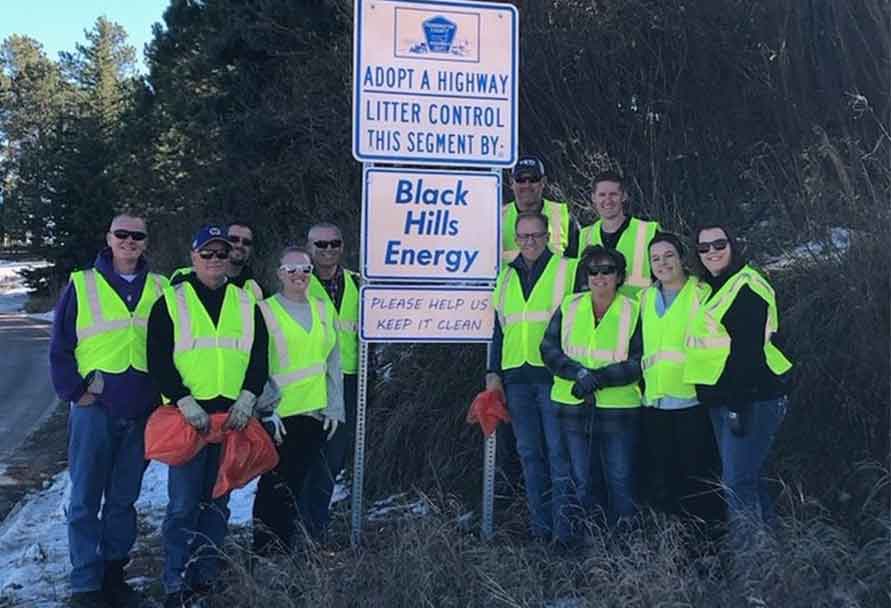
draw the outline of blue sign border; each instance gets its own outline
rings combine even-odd
[[[397,163],[450,166],[511,167],[516,163],[518,150],[518,51],[518,10],[511,4],[501,4],[439,0],[414,0],[419,8],[442,6],[483,10],[499,10],[508,11],[511,16],[511,30],[513,41],[511,63],[512,70],[511,137],[512,142],[509,157],[505,160],[457,158],[448,156],[431,157],[398,156],[382,154],[359,154],[360,135],[359,128],[362,96],[361,91],[362,11],[364,3],[384,0],[355,0],[354,8],[353,99],[353,129],[352,154],[357,161],[365,163]],[[408,2],[412,0],[400,0]]]
[[[502,177],[500,171],[465,171],[441,170],[417,168],[413,169],[405,168],[373,167],[364,166],[363,171],[362,194],[361,241],[362,251],[360,272],[363,279],[370,281],[385,281],[446,284],[451,283],[486,282],[495,282],[500,271],[501,260]],[[442,175],[447,175],[456,177],[467,176],[475,178],[490,178],[496,181],[497,202],[496,239],[499,253],[496,257],[496,267],[493,275],[475,276],[461,275],[456,277],[440,276],[433,277],[423,276],[408,276],[372,275],[368,273],[368,247],[369,243],[368,232],[369,221],[368,216],[370,210],[368,200],[369,191],[368,182],[369,176],[374,172],[379,173]]]
[[[453,339],[433,337],[411,337],[386,339],[376,338],[367,338],[364,333],[364,310],[365,294],[367,290],[408,291],[426,291],[437,290],[445,292],[467,291],[491,293],[495,287],[449,286],[407,286],[377,284],[373,285],[365,285],[360,288],[359,325],[359,336],[361,340],[373,343],[393,343],[402,342],[425,343],[489,343],[492,338],[457,338]],[[491,312],[494,316],[494,308]]]

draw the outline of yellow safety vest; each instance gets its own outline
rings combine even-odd
[[[263,299],[263,292],[259,284],[253,279],[248,279],[241,288],[248,292],[258,302]],[[173,282],[177,277],[195,272],[192,266],[177,268],[170,276],[170,282]]]
[[[344,374],[358,374],[358,325],[359,291],[351,277],[357,275],[352,271],[343,268],[344,280],[344,291],[340,307],[337,311],[336,323],[342,370]],[[320,280],[314,275],[310,279],[309,294],[314,297],[322,299],[333,304]]]
[[[664,397],[672,397],[680,399],[691,399],[696,397],[695,385],[683,381],[685,360],[685,342],[696,314],[711,290],[708,285],[694,277],[689,277],[684,285],[662,317],[657,314],[656,307],[659,288],[654,285],[640,293],[640,309],[643,343],[643,357],[641,363],[645,385],[645,404],[651,404]]]
[[[164,299],[174,328],[174,364],[181,376],[184,384],[195,399],[206,400],[221,396],[236,400],[242,388],[255,335],[254,313],[255,301],[249,293],[231,284],[226,284],[224,298],[218,321],[215,325],[191,284],[184,282],[164,289]]]
[[[624,284],[619,289],[620,293],[633,297],[642,289],[648,287],[651,283],[651,277],[648,250],[648,246],[658,229],[658,223],[645,221],[632,217],[627,228],[620,237],[616,248],[626,259],[626,276]],[[598,220],[595,224],[586,227],[581,230],[579,238],[579,253],[580,257],[586,247],[593,245],[603,245],[601,234],[602,220]]]
[[[767,302],[768,308],[767,320],[764,329],[764,353],[767,365],[774,374],[779,375],[791,369],[792,364],[771,341],[771,337],[778,329],[778,315],[774,291],[766,279],[747,264],[725,283],[698,311],[693,321],[686,343],[686,364],[684,370],[683,380],[688,383],[706,385],[715,385],[722,373],[731,349],[731,339],[726,329],[722,323],[722,319],[743,286],[747,286]],[[758,331],[758,327],[751,330]]]
[[[70,280],[74,286],[77,305],[76,327],[77,343],[74,354],[81,377],[95,370],[111,373],[122,373],[131,367],[142,372],[147,372],[146,336],[148,319],[152,306],[167,285],[167,281],[163,276],[149,273],[135,310],[131,313],[124,302],[99,271],[91,269],[72,273]]]
[[[542,214],[548,218],[550,236],[548,245],[551,252],[558,256],[563,254],[568,245],[571,218],[569,212],[568,204],[543,199]],[[514,201],[502,207],[502,220],[501,224],[502,236],[502,264],[506,265],[513,261],[520,253],[516,240],[516,220],[519,212]]]
[[[517,368],[527,363],[539,367],[544,366],[539,349],[540,345],[550,319],[566,295],[572,293],[576,261],[553,254],[530,294],[528,300],[524,299],[520,277],[511,265],[500,272],[492,298],[493,305],[503,332],[501,369]]]
[[[595,324],[591,294],[586,292],[567,296],[561,305],[562,322],[561,329],[561,345],[565,354],[587,368],[596,369],[628,359],[630,342],[638,321],[638,302],[618,293],[599,323]],[[637,382],[622,386],[605,388],[595,391],[596,407],[612,409],[640,407],[641,393]],[[552,400],[563,405],[578,405],[584,402],[572,396],[571,391],[574,381],[555,377],[551,393]]]
[[[308,301],[312,315],[312,326],[309,332],[293,319],[274,295],[259,304],[270,335],[269,360],[270,376],[279,387],[281,398],[276,411],[281,418],[323,409],[327,406],[327,393],[326,380],[327,360],[336,343],[336,311],[330,302],[309,295]]]

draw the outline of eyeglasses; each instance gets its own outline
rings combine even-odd
[[[204,260],[210,260],[214,257],[220,260],[228,259],[229,255],[229,250],[201,250],[197,253],[199,257]]]
[[[283,271],[289,274],[294,274],[298,272],[305,274],[311,274],[314,268],[313,264],[284,264],[279,267],[279,271]]]
[[[120,240],[126,240],[128,237],[135,241],[142,241],[146,239],[148,235],[144,232],[138,231],[134,231],[120,229],[112,231],[114,237]]]
[[[710,242],[699,242],[697,245],[697,252],[700,254],[707,254],[712,247],[717,251],[722,251],[727,248],[729,244],[729,240],[725,238],[721,238]]]
[[[595,276],[602,275],[607,276],[612,275],[617,273],[617,266],[611,265],[596,265],[588,266],[587,269],[588,276]]]
[[[523,184],[536,184],[541,182],[541,178],[522,177],[514,178],[514,183]]]
[[[342,245],[342,239],[334,239],[332,240],[319,240],[313,241],[314,246],[320,249],[335,248],[340,248]]]
[[[526,233],[517,233],[516,238],[517,242],[524,242],[541,239],[547,236],[548,232],[544,232]]]
[[[241,244],[247,247],[252,246],[253,242],[252,238],[241,237],[234,235],[228,235],[227,238],[228,241],[234,244]]]

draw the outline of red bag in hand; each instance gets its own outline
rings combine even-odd
[[[156,409],[148,419],[145,430],[145,459],[150,460],[155,460],[169,465],[178,466],[190,461],[206,444],[203,438],[186,420],[177,407],[173,406],[162,405]]]
[[[489,437],[495,430],[499,421],[510,422],[510,418],[506,405],[502,391],[493,389],[480,392],[474,399],[467,414],[467,422],[471,424],[480,423],[484,436]]]
[[[271,438],[256,418],[251,418],[247,426],[241,431],[226,431],[224,435],[217,480],[213,489],[213,499],[217,498],[233,490],[243,487],[255,478],[277,466],[280,458]]]

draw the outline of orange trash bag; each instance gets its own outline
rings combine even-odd
[[[217,479],[213,489],[213,498],[217,498],[231,491],[245,486],[252,480],[277,466],[279,459],[278,453],[272,440],[257,418],[251,418],[247,426],[241,431],[224,431],[222,451]]]
[[[466,420],[471,424],[479,424],[485,437],[490,436],[495,430],[499,421],[510,422],[510,416],[507,410],[503,393],[499,390],[490,389],[479,393],[474,399],[469,409]]]
[[[165,464],[176,466],[184,464],[192,459],[206,444],[201,438],[200,434],[188,423],[177,407],[173,406],[162,405],[153,412],[147,422],[144,435],[145,441],[145,460],[156,460]]]

